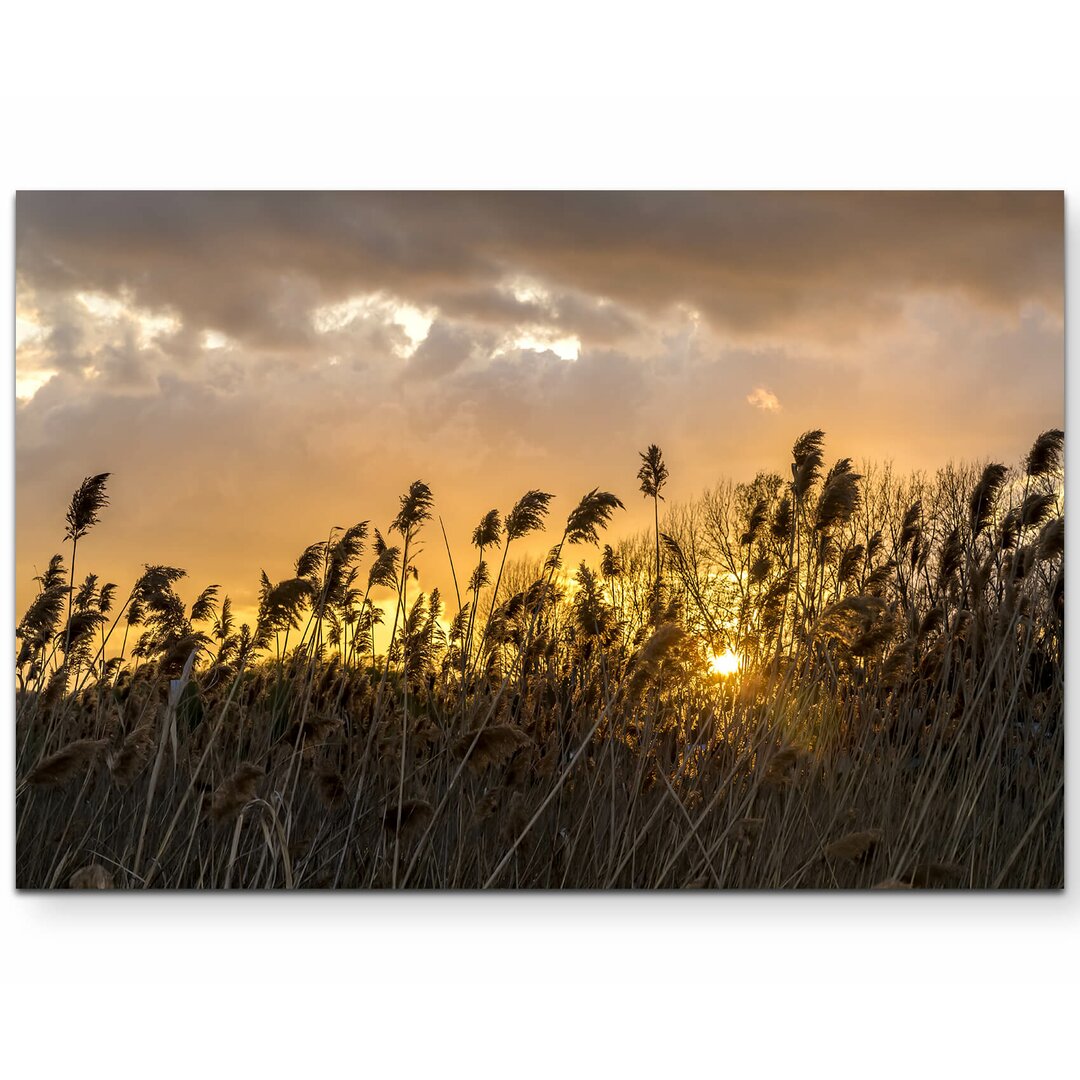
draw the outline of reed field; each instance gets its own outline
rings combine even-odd
[[[444,534],[435,491],[414,481],[393,516],[330,531],[299,554],[292,577],[275,582],[262,573],[258,620],[240,624],[229,598],[212,585],[195,594],[181,568],[147,564],[123,587],[100,580],[84,565],[108,540],[109,474],[88,477],[57,515],[58,546],[18,627],[16,717],[17,887],[155,889],[410,888],[1046,889],[1064,887],[1063,433],[1050,430],[1018,464],[947,465],[931,476],[829,458],[824,433],[810,430],[793,443],[789,472],[726,483],[688,501],[676,502],[661,449],[651,445],[630,463],[622,494],[526,492],[514,506],[482,512],[471,538]],[[654,528],[619,539],[618,516],[627,499],[648,499]],[[424,584],[434,576],[454,584],[441,592]]]

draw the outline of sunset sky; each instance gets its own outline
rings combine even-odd
[[[829,457],[891,459],[900,468],[932,468],[952,458],[1017,460],[1040,431],[1064,422],[1063,199],[1061,193],[22,193],[17,196],[16,335],[17,604],[21,612],[34,588],[31,578],[62,545],[66,500],[85,475],[111,470],[111,506],[80,552],[80,567],[127,586],[145,561],[183,566],[192,575],[185,595],[215,581],[250,616],[261,567],[275,580],[289,576],[294,556],[333,527],[366,519],[385,530],[412,479],[429,482],[454,549],[464,552],[478,517],[535,487],[554,492],[553,524],[592,486],[613,490],[627,502],[618,533],[652,522],[635,480],[638,449],[659,442],[670,467],[669,499],[687,499],[726,476],[748,480],[760,468],[784,470],[793,438],[812,426],[826,430]],[[421,563],[421,588],[450,583],[436,525]]]

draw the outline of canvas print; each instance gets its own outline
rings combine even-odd
[[[1064,885],[1064,254],[1061,192],[634,192],[630,191],[21,192],[16,199],[15,884],[39,890],[491,889],[794,890],[1056,889]]]

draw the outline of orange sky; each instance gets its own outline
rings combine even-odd
[[[253,606],[260,568],[281,579],[301,549],[337,525],[368,519],[385,530],[409,481],[428,481],[456,552],[464,558],[471,527],[492,506],[505,509],[528,487],[555,492],[554,525],[591,486],[608,487],[628,503],[617,532],[649,525],[652,517],[636,489],[637,451],[652,441],[662,445],[671,471],[670,498],[686,499],[725,475],[747,480],[760,468],[784,469],[792,439],[811,426],[826,429],[831,455],[893,460],[899,467],[933,467],[951,458],[1017,459],[1040,431],[1064,421],[1063,197],[1057,193],[22,193],[17,198],[16,600],[21,612],[33,590],[32,576],[61,545],[67,499],[84,475],[110,470],[112,504],[80,552],[80,567],[127,586],[143,562],[174,563],[191,571],[190,591],[219,582],[243,609]],[[437,525],[420,560],[421,587],[450,586]]]

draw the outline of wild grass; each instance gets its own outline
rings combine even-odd
[[[1057,888],[1063,886],[1063,580],[1062,433],[1047,431],[1015,470],[996,463],[904,478],[844,459],[826,468],[822,432],[795,441],[789,478],[762,473],[751,484],[728,484],[659,514],[668,470],[656,445],[641,455],[640,492],[653,502],[655,529],[604,547],[596,565],[570,566],[574,544],[596,549],[622,501],[594,488],[572,508],[546,560],[508,560],[510,546],[549,527],[553,495],[532,490],[507,511],[482,514],[468,559],[455,558],[426,484],[414,482],[385,533],[364,521],[305,548],[290,578],[274,583],[263,573],[258,625],[236,627],[230,600],[212,586],[185,604],[180,569],[148,564],[123,601],[91,573],[78,585],[54,556],[17,631],[17,884],[22,888]],[[67,516],[72,561],[106,503],[104,473],[80,486]],[[419,589],[421,540],[426,561],[446,555],[455,585],[452,604]],[[740,657],[734,675],[713,675],[708,660],[726,650]],[[380,653],[374,644],[385,595],[395,601]]]

